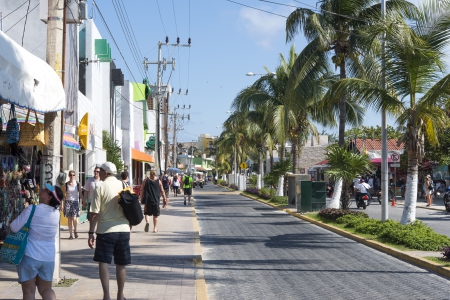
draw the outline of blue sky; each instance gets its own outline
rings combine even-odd
[[[227,113],[234,98],[240,90],[253,83],[256,78],[245,76],[247,72],[264,73],[264,66],[273,71],[278,64],[280,52],[287,56],[290,45],[285,43],[285,19],[224,0],[123,0],[141,53],[151,61],[157,61],[157,41],[164,41],[167,34],[171,43],[175,43],[178,36],[182,43],[187,43],[188,37],[192,39],[192,48],[171,48],[163,47],[163,55],[167,60],[176,59],[176,70],[170,75],[170,66],[164,73],[163,83],[167,83],[170,77],[170,83],[177,93],[180,87],[183,95],[189,89],[188,96],[174,94],[170,100],[170,107],[191,105],[191,109],[177,110],[182,114],[190,114],[190,121],[184,120],[184,127],[177,134],[177,141],[195,141],[200,134],[205,133],[215,136],[221,133],[221,126],[227,117]],[[139,66],[135,63],[111,1],[107,0],[97,0],[98,5],[126,60],[136,81],[141,82],[142,78],[139,68],[143,58],[139,57]],[[112,57],[116,59],[116,65],[124,72],[126,79],[133,80],[102,22],[97,11],[94,10],[93,17],[103,37],[109,39],[112,49]],[[256,0],[236,0],[241,3],[287,16],[294,8],[267,3]],[[382,122],[380,115],[369,111],[364,125],[378,125]],[[298,53],[307,43],[301,34],[293,41]],[[155,65],[149,65],[150,82],[155,82],[157,69]],[[304,0],[303,3],[315,6],[317,1]],[[302,5],[298,3],[280,0],[279,2],[295,5]],[[88,15],[92,16],[92,5],[90,1]],[[327,129],[329,133],[337,129]]]

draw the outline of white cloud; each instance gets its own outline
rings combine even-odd
[[[286,20],[285,18],[247,7],[240,9],[239,15],[244,27],[249,35],[255,39],[258,44],[266,48],[271,48],[271,47],[277,38],[285,36],[285,24]],[[283,7],[266,7],[258,7],[258,8],[278,14],[288,16],[293,10],[293,8]]]

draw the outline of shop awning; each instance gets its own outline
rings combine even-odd
[[[80,145],[79,144],[72,135],[66,132],[64,132],[63,139],[63,146],[67,148],[73,149],[78,151],[80,149]]]
[[[44,113],[57,111],[65,109],[65,92],[60,78],[53,68],[44,61],[26,50],[10,38],[0,30],[0,82],[3,88],[0,89],[0,99],[6,102],[14,104],[21,107],[27,108]]]
[[[131,148],[131,158],[138,161],[144,162],[148,162],[152,163],[154,162],[154,158],[150,155],[133,148]]]
[[[380,158],[373,158],[375,159],[371,159],[370,162],[373,163],[381,163],[382,161],[382,159]],[[390,164],[391,160],[388,156],[388,161]]]

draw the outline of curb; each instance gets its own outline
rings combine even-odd
[[[195,205],[191,205],[193,219],[194,237],[194,253],[195,257],[193,262],[195,266],[195,280],[196,300],[208,300],[206,289],[206,282],[205,280],[202,259],[202,250],[200,240],[198,221],[196,215],[195,209]]]
[[[280,208],[274,205],[258,199],[249,196],[242,193],[240,195],[248,198],[262,203],[270,206],[277,209],[285,212],[293,216],[343,236],[353,240],[402,260],[413,264],[417,266],[428,270],[445,277],[450,278],[450,267],[444,267],[438,264],[419,257],[396,249],[385,245],[375,241],[366,239],[351,233],[345,231],[331,225],[327,224],[321,222],[295,212],[293,212],[288,209]]]

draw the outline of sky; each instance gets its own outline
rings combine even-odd
[[[157,61],[157,43],[169,36],[169,43],[175,43],[178,36],[181,43],[187,44],[188,38],[192,40],[191,47],[163,47],[163,57],[170,61],[173,56],[176,60],[176,68],[172,73],[169,65],[163,75],[163,84],[169,83],[176,91],[168,101],[172,113],[177,105],[177,113],[185,116],[177,133],[177,141],[184,142],[196,140],[200,134],[221,135],[223,122],[228,118],[232,102],[240,90],[252,84],[258,77],[245,76],[249,71],[258,74],[265,73],[265,67],[272,71],[278,66],[280,53],[287,56],[290,46],[294,44],[298,54],[307,43],[300,33],[292,43],[285,43],[285,18],[240,5],[227,0],[113,0],[124,6],[133,32],[124,34],[111,0],[97,0],[96,2],[125,59],[125,63],[113,42],[97,11],[92,9],[92,0],[89,0],[89,17],[93,17],[103,37],[108,39],[112,48],[112,58],[125,75],[126,80],[141,82],[145,73],[142,68],[143,57],[147,57],[149,61]],[[236,0],[236,2],[281,15],[288,16],[295,8],[254,0]],[[364,125],[372,126],[381,125],[381,115],[368,110]],[[134,59],[126,38],[134,34],[137,42],[137,59]],[[291,1],[279,0],[278,2],[297,6],[316,5],[316,1],[303,0],[301,4]],[[148,74],[151,83],[156,81],[157,65],[148,65]],[[327,133],[337,132],[337,128],[332,129],[328,128]],[[392,119],[388,119],[389,125],[394,125]],[[181,87],[182,94],[177,94]],[[127,69],[126,64],[130,67],[131,72]],[[322,126],[317,127],[322,132]]]

